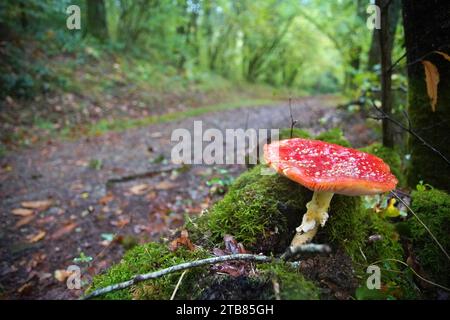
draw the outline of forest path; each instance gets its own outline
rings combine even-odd
[[[65,281],[59,283],[54,276],[55,271],[66,269],[81,252],[92,257],[91,267],[82,270],[86,279],[118,261],[129,243],[151,241],[170,234],[169,230],[183,225],[185,214],[195,215],[221,196],[212,194],[207,182],[214,178],[226,180],[236,176],[246,168],[242,165],[229,165],[217,166],[197,165],[186,168],[176,168],[170,162],[171,147],[175,144],[170,142],[171,132],[180,127],[192,131],[194,120],[203,120],[203,131],[209,128],[215,128],[220,130],[242,128],[278,128],[289,127],[291,121],[287,102],[276,105],[236,109],[205,114],[201,116],[119,132],[112,132],[96,137],[83,138],[77,141],[58,141],[51,144],[10,154],[1,160],[0,183],[1,214],[0,223],[0,298],[22,298],[73,299],[81,295],[81,290],[68,290]],[[372,138],[364,125],[364,120],[335,109],[336,99],[328,95],[296,99],[292,105],[294,119],[298,120],[297,127],[307,130],[314,134],[330,128],[343,125],[342,129],[354,146],[370,143]],[[34,212],[22,211],[23,216],[13,215],[12,210],[23,207],[22,201],[51,200],[51,204],[42,203]]]

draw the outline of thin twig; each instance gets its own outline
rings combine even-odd
[[[169,165],[162,167],[158,167],[149,169],[149,170],[144,172],[136,173],[130,175],[117,177],[108,179],[106,183],[107,187],[112,185],[113,184],[118,183],[129,182],[128,181],[152,177],[161,173],[176,170],[182,168],[182,165],[174,164],[176,165]]]
[[[290,138],[294,137],[293,136],[293,131],[294,127],[297,122],[297,120],[294,120],[292,112],[292,98],[289,98],[289,107],[291,123],[290,126]]]
[[[308,243],[303,245],[295,246],[289,246],[280,258],[284,260],[285,260],[299,253],[330,253],[331,251],[331,247],[326,244],[322,244]]]
[[[412,209],[395,193],[394,192],[390,192],[410,211],[419,222],[428,232],[439,247],[443,253],[444,253],[448,260],[450,260],[450,256],[449,255],[446,251],[445,249],[437,239],[432,232],[426,225]]]
[[[170,300],[174,300],[176,294],[178,290],[184,276],[188,271],[189,270],[185,270],[181,275],[172,294],[170,298]]]
[[[372,105],[375,110],[382,115],[381,116],[374,119],[386,119],[390,121],[394,124],[407,132],[423,143],[425,146],[438,155],[449,165],[450,165],[450,161],[445,155],[430,144],[426,141],[411,128],[412,127],[407,127],[397,120],[388,115],[385,111],[375,105],[374,101],[372,99]],[[409,116],[408,118],[407,117],[408,121],[410,124]]]
[[[133,285],[146,280],[158,278],[167,274],[200,266],[220,263],[228,261],[236,261],[234,260],[246,261],[269,262],[274,260],[274,258],[262,255],[246,254],[234,254],[230,255],[209,258],[180,264],[156,271],[144,274],[140,274],[133,277],[132,279],[96,290],[81,298],[84,299],[89,299],[107,293],[118,290],[127,288]]]

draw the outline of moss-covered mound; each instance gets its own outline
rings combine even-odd
[[[208,256],[212,249],[223,246],[223,235],[230,234],[248,250],[274,256],[284,252],[290,242],[312,196],[312,192],[279,174],[267,174],[266,166],[259,165],[242,174],[233,184],[224,198],[199,217],[188,221],[185,227],[192,241],[203,248],[193,252],[180,249],[173,253],[162,244],[149,244],[138,247],[127,253],[122,262],[94,280],[93,287],[98,288],[114,283],[130,279],[133,275]],[[335,277],[360,284],[358,298],[371,298],[364,293],[367,276],[366,267],[374,263],[381,268],[382,293],[375,298],[411,298],[416,296],[411,272],[397,261],[405,261],[404,253],[393,224],[370,209],[366,209],[361,197],[334,195],[329,210],[330,217],[325,227],[320,228],[314,242],[331,244],[333,251],[333,265],[339,265],[339,261],[351,261],[353,267],[348,269],[344,277]],[[333,272],[340,273],[339,267],[330,267],[324,272],[316,273],[307,280],[298,270],[286,263],[276,262],[268,264],[257,264],[255,275],[235,278],[211,272],[209,267],[198,268],[187,272],[176,298],[197,299],[238,299],[249,298],[315,299],[325,292],[323,286],[333,282]],[[167,299],[171,294],[181,273],[175,273],[156,280],[148,281],[128,290],[108,294],[104,298],[128,298]],[[345,139],[340,131],[322,134],[320,138],[346,146]],[[380,147],[372,147],[366,151],[379,155],[389,163],[380,153]],[[352,296],[354,286],[342,284],[348,294]],[[274,291],[275,284],[280,288],[279,292]],[[300,130],[296,135],[304,135]]]
[[[174,252],[170,251],[166,245],[158,243],[150,243],[137,246],[126,253],[121,262],[111,267],[106,273],[95,277],[91,286],[88,292],[117,283],[129,280],[136,275],[155,271],[178,264],[203,258],[210,257],[209,253],[201,249],[190,251],[180,248]],[[160,278],[139,283],[132,287],[125,289],[108,293],[101,297],[105,299],[169,299],[182,272],[176,272]],[[199,267],[190,270],[186,274],[183,280],[183,284],[177,292],[177,299],[195,299],[196,295],[200,295],[203,288],[201,281],[208,273],[207,267]]]
[[[448,253],[450,250],[450,195],[442,191],[431,189],[433,190],[416,191],[412,193],[412,209],[423,222],[428,227]],[[413,242],[414,252],[419,263],[427,273],[437,282],[448,287],[450,286],[450,262],[424,227],[415,217],[411,217],[408,221],[409,233]]]
[[[235,299],[252,300],[256,299],[273,300],[279,298],[285,300],[314,300],[319,299],[320,294],[320,290],[313,282],[308,280],[295,268],[288,264],[274,261],[275,262],[258,264],[255,275],[247,276],[232,277],[225,275],[216,275],[208,288],[204,290],[200,299],[217,299],[226,300]]]
[[[305,206],[312,196],[312,192],[302,187],[298,184],[278,174],[264,174],[265,166],[259,165],[240,176],[230,188],[224,198],[213,206],[207,213],[188,225],[188,229],[192,239],[209,247],[221,242],[225,234],[232,234],[238,242],[242,242],[246,248],[256,252],[274,252],[278,253],[284,251],[292,238],[295,227],[299,225],[301,220],[301,212],[305,211]]]

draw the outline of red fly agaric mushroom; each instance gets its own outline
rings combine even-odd
[[[311,240],[317,232],[319,225],[324,226],[328,218],[327,211],[334,193],[352,196],[378,194],[394,189],[398,181],[390,171],[389,166],[376,156],[353,149],[321,141],[296,138],[273,142],[264,146],[264,158],[267,164],[281,174],[315,192],[311,200],[306,206],[308,211],[304,215],[300,226],[296,229],[297,233],[291,243],[291,250]]]

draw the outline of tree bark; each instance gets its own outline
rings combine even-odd
[[[419,1],[403,0],[403,15],[408,68],[409,99],[408,108],[412,126],[419,135],[448,158],[450,154],[450,61],[445,60],[441,55],[432,52],[436,50],[450,54],[450,0],[437,0]],[[421,180],[441,189],[450,190],[449,178],[450,174],[450,166],[439,156],[431,152],[417,139],[411,138],[409,144],[411,155],[411,165],[408,176],[410,184],[413,185]],[[438,97],[435,113],[431,109],[430,100],[427,94],[424,69],[421,60],[428,60],[436,66],[440,75],[440,81],[438,85]]]
[[[392,49],[393,47],[393,43],[398,23],[400,19],[401,5],[401,0],[392,0],[388,8],[389,29],[389,33],[394,35],[388,39],[388,43]],[[379,42],[379,30],[374,29],[372,36],[371,45],[368,56],[367,70],[373,71],[375,64],[381,64],[380,56],[381,57]]]
[[[106,10],[104,0],[87,0],[87,33],[98,39],[105,42],[108,38],[108,34],[106,16]]]
[[[381,98],[382,108],[385,113],[390,116],[392,112],[392,83],[391,79],[392,73],[390,67],[392,63],[392,52],[395,33],[395,27],[391,27],[391,24],[396,21],[390,16],[396,11],[393,10],[395,1],[387,0],[376,0],[376,4],[381,8],[381,29],[377,31],[380,51],[381,65]],[[391,122],[386,119],[383,119],[382,124],[382,129],[383,145],[387,147],[393,148],[395,144],[394,138],[395,134],[395,129]]]

